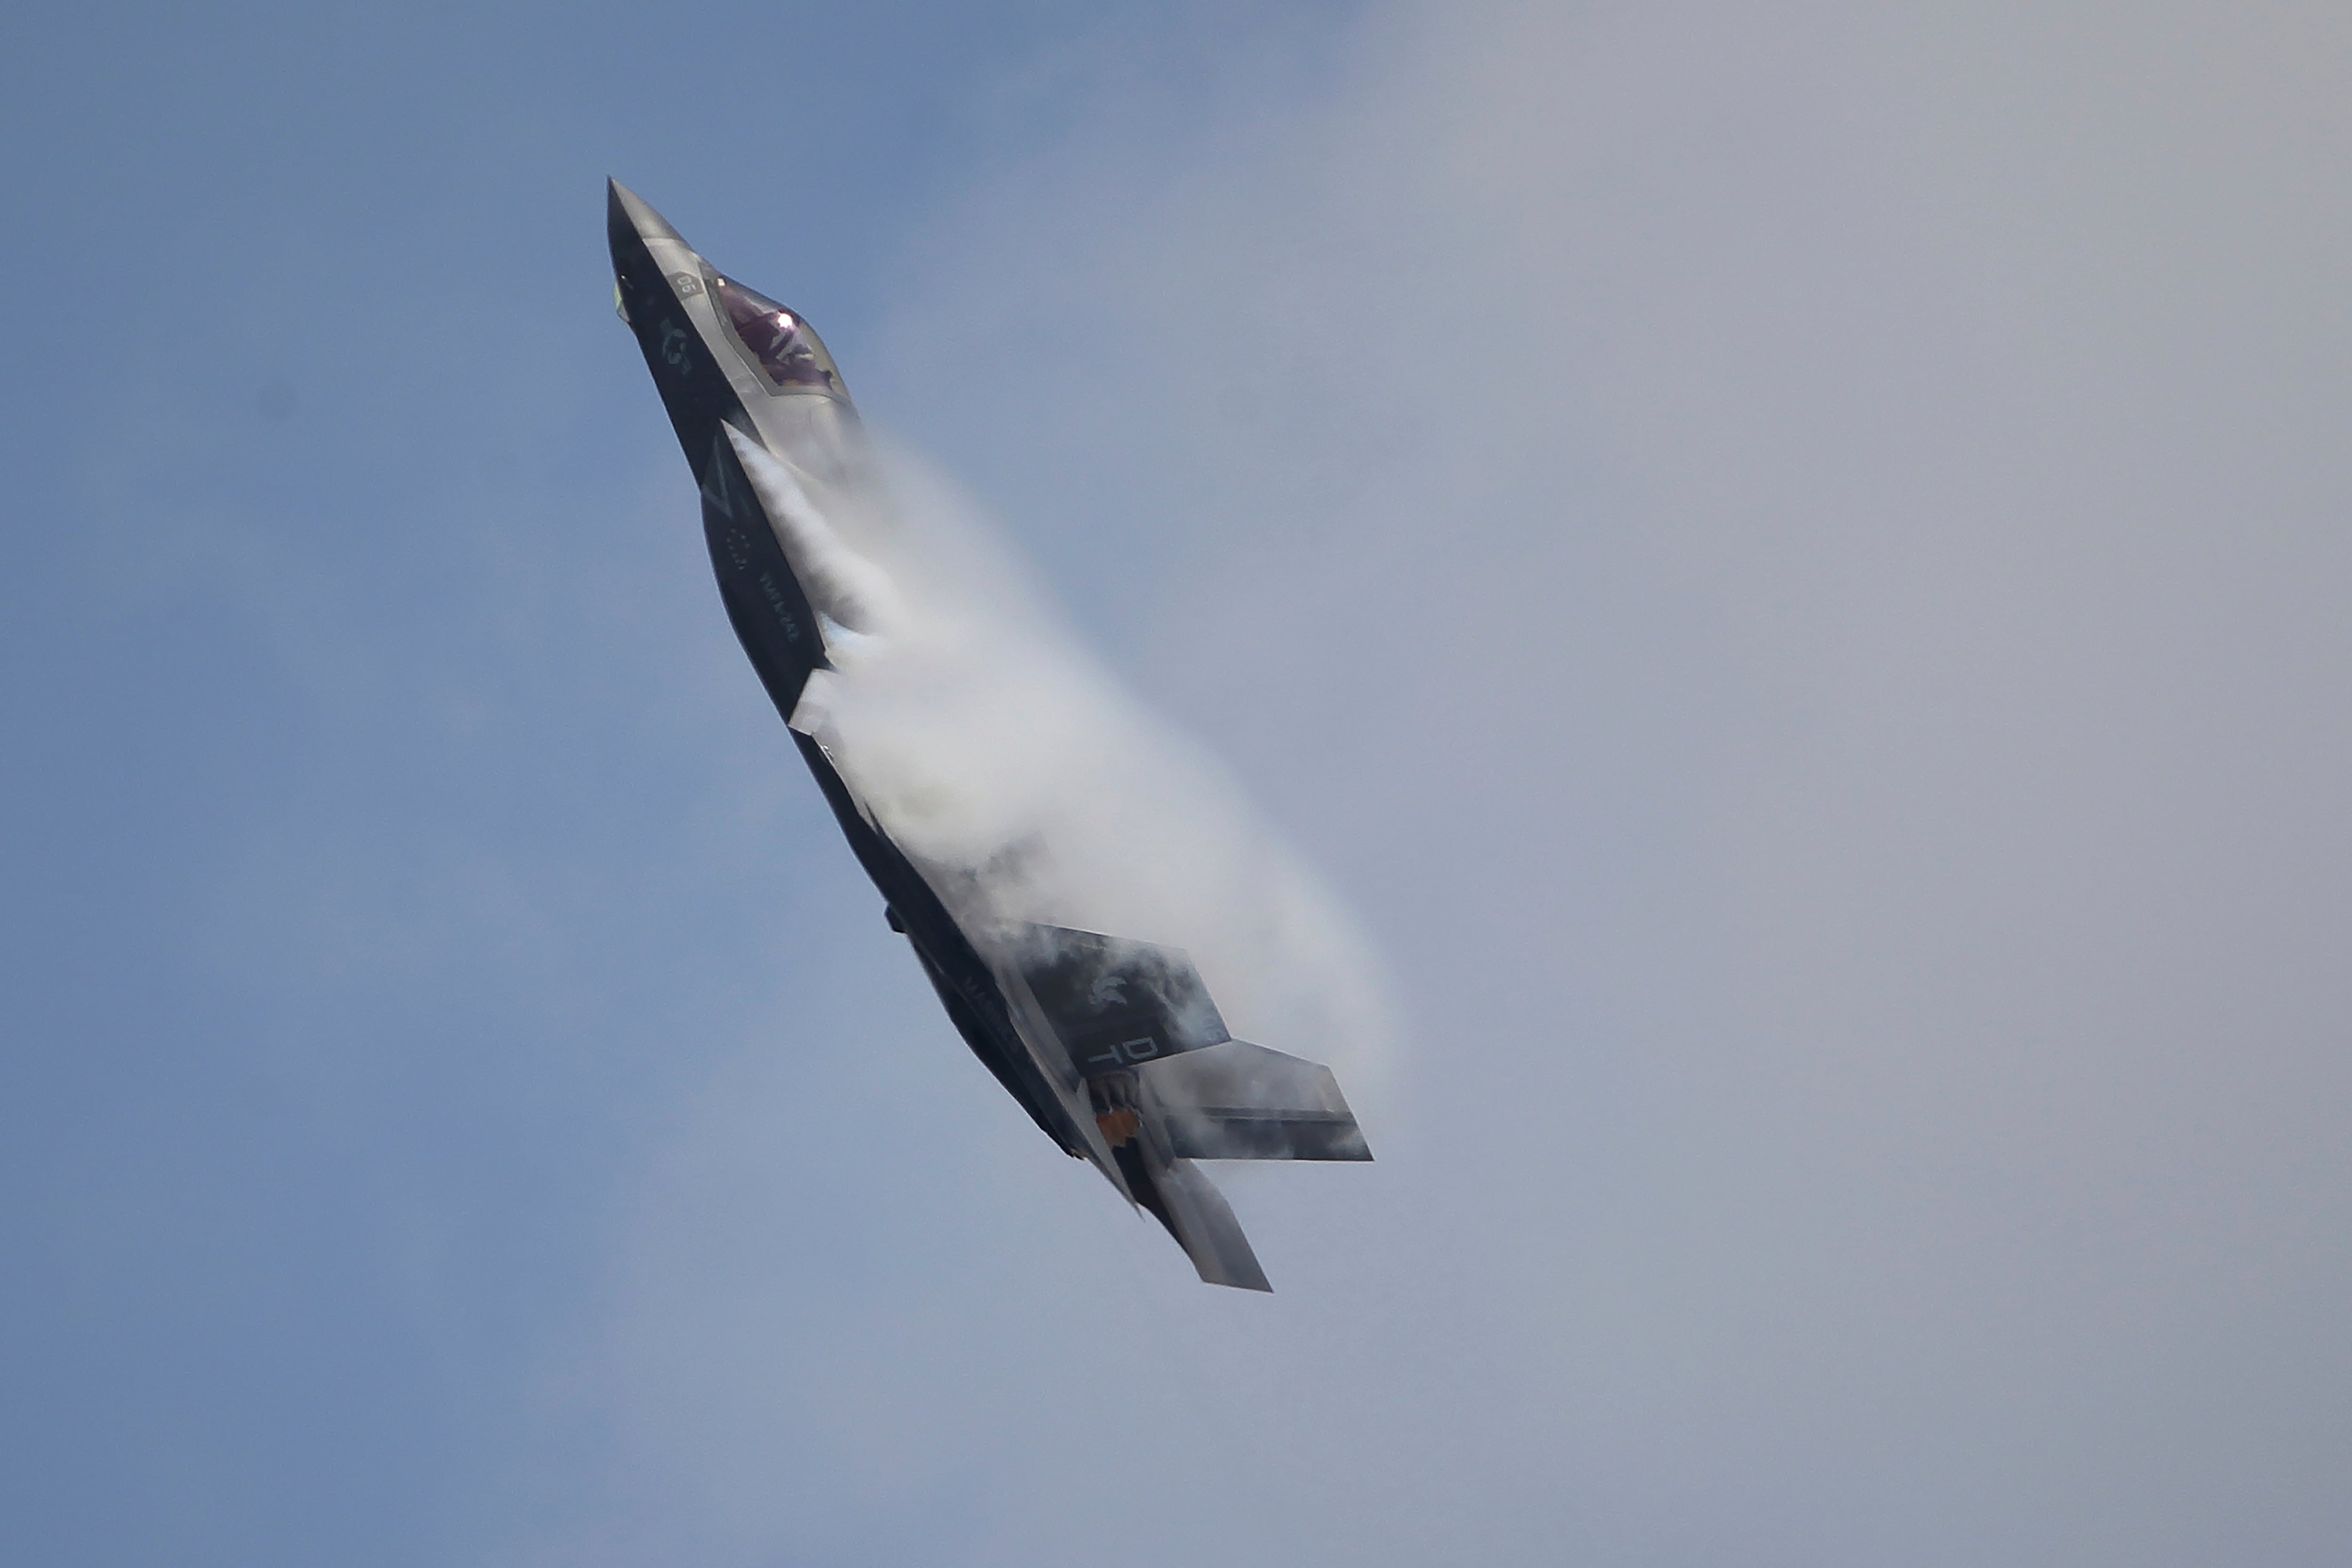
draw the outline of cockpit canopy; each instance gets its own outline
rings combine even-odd
[[[734,334],[771,387],[777,392],[802,390],[838,394],[845,393],[831,357],[813,331],[799,317],[770,299],[721,276],[711,275],[712,293]]]

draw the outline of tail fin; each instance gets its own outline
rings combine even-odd
[[[1272,1289],[1223,1194],[1188,1160],[1179,1158],[1156,1172],[1156,1203],[1146,1200],[1187,1254],[1203,1282],[1267,1292]]]
[[[1244,1041],[1231,1040],[1144,1064],[1139,1070],[1148,1089],[1171,1152],[1181,1158],[1342,1161],[1369,1161],[1373,1156],[1330,1068]]]

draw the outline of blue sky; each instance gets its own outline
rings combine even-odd
[[[2346,24],[2330,6],[1305,6],[54,10],[0,22],[11,351],[0,359],[0,1556],[44,1563],[1352,1563],[2308,1564],[2352,1549],[2347,1012],[2352,458]],[[1232,1186],[1277,1294],[1220,1293],[1041,1139],[954,1040],[824,815],[717,610],[683,467],[608,296],[601,181],[642,192],[711,258],[815,320],[870,415],[992,509],[1113,668],[1221,759],[1349,901],[1390,964],[1410,1048],[1362,1097],[1376,1166],[1251,1173]]]
[[[604,1263],[611,1214],[669,1105],[743,1037],[748,997],[782,1001],[825,968],[835,925],[874,914],[739,671],[678,516],[676,457],[609,300],[603,178],[631,178],[822,317],[845,354],[864,349],[930,216],[989,163],[1059,134],[1105,94],[1150,121],[1215,94],[1226,37],[1271,46],[1278,69],[1307,67],[1338,16],[1202,12],[1174,20],[1054,5],[718,11],[499,10],[137,9],[20,16],[6,26],[6,161],[25,236],[8,275],[25,307],[6,382],[8,1046],[7,1555],[46,1562],[467,1561],[609,1484],[575,1426],[539,1411],[551,1342],[581,1321]],[[876,1005],[847,991],[789,1029],[814,1043]],[[892,1028],[939,1033],[899,986]]]

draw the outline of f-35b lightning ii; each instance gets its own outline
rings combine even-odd
[[[856,489],[865,465],[856,412],[831,355],[803,317],[714,268],[643,200],[614,182],[608,185],[608,227],[619,315],[635,333],[699,488],[705,533],[722,602],[743,647],[845,834],[964,1041],[1045,1133],[1071,1156],[1089,1159],[1119,1193],[1162,1222],[1207,1282],[1266,1290],[1266,1279],[1226,1203],[1195,1160],[1370,1160],[1366,1142],[1329,1068],[1232,1037],[1193,965],[1181,951],[1113,935],[1047,925],[961,919],[944,894],[957,872],[921,862],[895,841],[801,710],[804,690],[858,623],[837,574],[810,557],[809,537],[746,469],[779,465],[811,494]]]

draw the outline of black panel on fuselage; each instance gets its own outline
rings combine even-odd
[[[747,655],[781,714],[789,721],[810,673],[828,665],[817,621],[723,428],[714,427],[712,448],[706,456],[701,496],[703,522],[714,574],[730,619]]]

